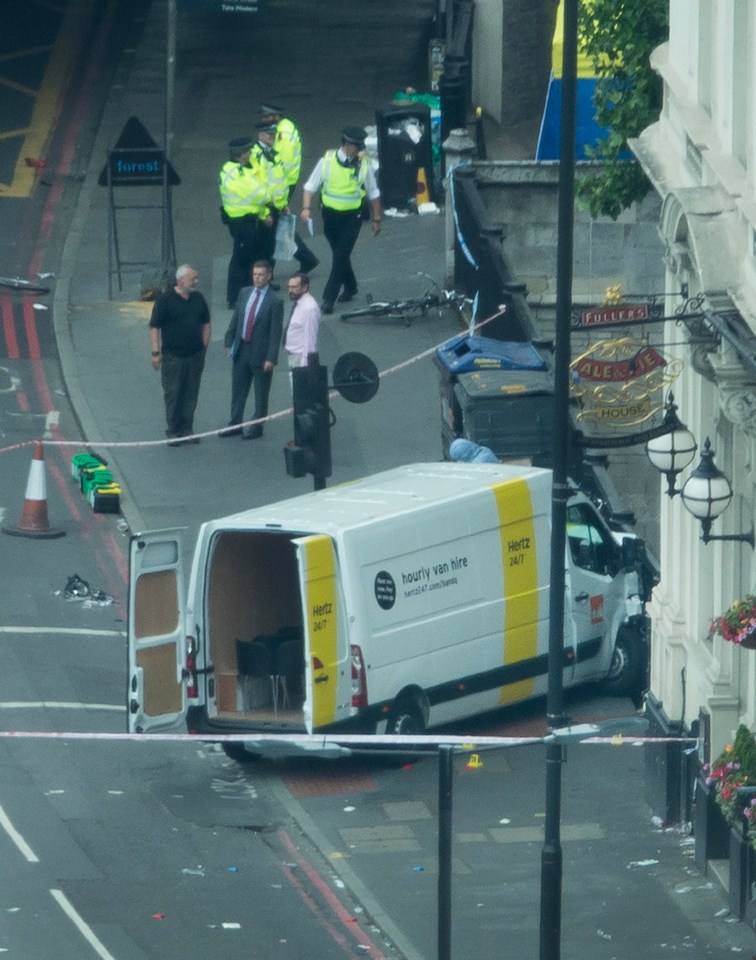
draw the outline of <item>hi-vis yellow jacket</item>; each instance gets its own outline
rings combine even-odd
[[[365,183],[367,178],[369,161],[366,155],[361,157],[357,167],[345,167],[337,161],[337,150],[327,150],[323,158],[321,196],[323,206],[336,210],[354,210],[360,207],[365,196]]]
[[[290,187],[296,184],[300,178],[302,152],[300,135],[294,123],[289,118],[283,118],[278,122],[274,146],[279,159],[285,170],[287,183]]]
[[[279,157],[273,152],[273,159],[270,158],[259,144],[255,144],[250,155],[250,164],[258,177],[265,185],[268,204],[277,210],[282,210],[288,205],[289,187],[284,166]]]
[[[268,193],[265,180],[256,169],[241,164],[234,160],[229,160],[222,167],[219,176],[219,188],[223,209],[229,218],[236,219],[248,215],[253,215],[264,219],[268,214]]]

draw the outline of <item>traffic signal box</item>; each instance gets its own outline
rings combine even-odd
[[[328,369],[317,361],[317,354],[310,354],[308,366],[292,369],[294,420],[294,443],[284,447],[287,474],[293,477],[302,477],[309,473],[314,476],[316,488],[324,485],[324,479],[332,474],[330,435],[331,414],[328,399]]]

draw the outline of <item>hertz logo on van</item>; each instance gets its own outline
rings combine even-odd
[[[530,550],[530,537],[524,536],[516,540],[509,540],[507,543],[507,548],[509,552],[521,552],[526,550]]]

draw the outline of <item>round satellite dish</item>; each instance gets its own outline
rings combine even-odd
[[[364,403],[373,398],[379,389],[379,376],[377,368],[371,359],[365,355],[357,352],[351,352],[342,355],[337,361],[333,369],[333,388],[337,390],[343,398],[352,403]]]

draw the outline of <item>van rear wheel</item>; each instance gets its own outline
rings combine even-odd
[[[414,704],[406,704],[398,704],[387,726],[387,733],[395,735],[402,735],[407,736],[425,733],[425,727],[420,709]]]
[[[225,741],[221,743],[224,754],[230,759],[241,763],[250,762],[259,759],[258,755],[250,752],[245,749],[243,743],[232,741]]]

